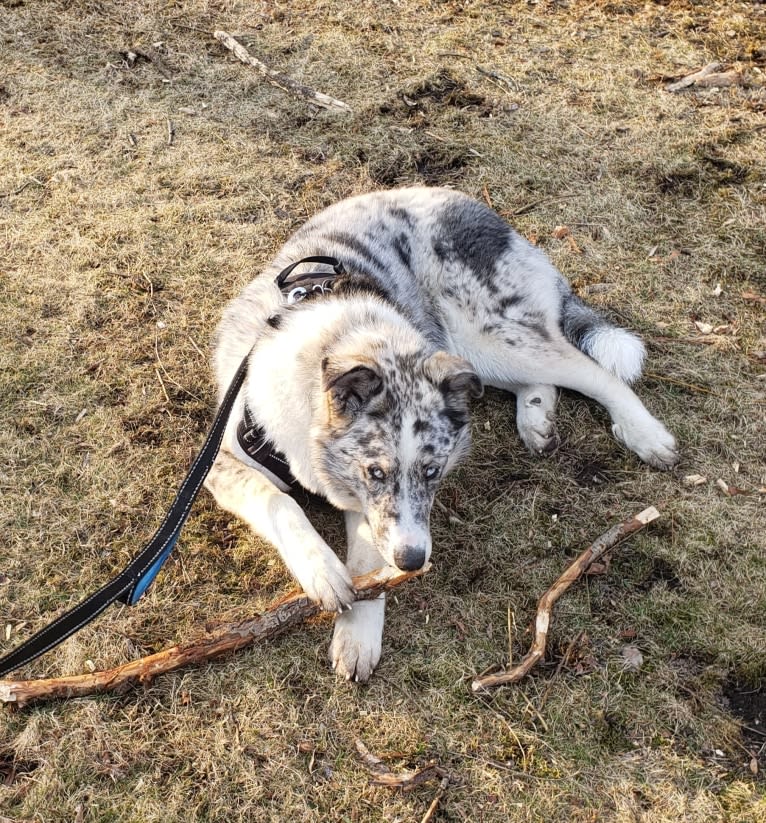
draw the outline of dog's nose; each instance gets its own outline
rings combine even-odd
[[[405,545],[395,550],[394,555],[394,559],[397,567],[403,571],[413,571],[422,568],[426,559],[426,548],[409,545]]]

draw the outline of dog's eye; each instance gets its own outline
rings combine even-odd
[[[433,479],[437,477],[439,473],[439,468],[434,465],[429,465],[424,470],[424,475],[425,479],[429,480]]]
[[[368,467],[368,475],[373,479],[377,481],[381,481],[385,480],[386,475],[382,468],[376,465]]]

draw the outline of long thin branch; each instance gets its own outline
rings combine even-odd
[[[275,602],[262,614],[236,623],[220,625],[200,638],[127,663],[112,669],[85,674],[57,678],[30,680],[0,680],[0,702],[13,703],[20,707],[34,701],[78,697],[90,694],[124,690],[137,683],[147,683],[159,674],[173,671],[184,666],[205,661],[284,634],[287,630],[320,613],[321,607],[312,601],[303,592],[295,591]],[[428,571],[428,566],[413,572],[401,572],[389,566],[355,578],[356,600],[369,600]]]
[[[214,36],[242,62],[254,68],[271,83],[289,93],[307,100],[317,106],[352,114],[352,110],[346,103],[303,85],[291,78],[272,69],[249,53],[247,49],[225,31],[218,30],[214,32]]]
[[[478,677],[472,683],[472,691],[476,693],[499,685],[513,683],[520,680],[544,657],[553,604],[574,582],[580,579],[590,566],[627,537],[641,530],[649,523],[660,517],[660,512],[652,505],[628,520],[614,526],[594,541],[564,572],[543,595],[538,602],[535,630],[535,637],[531,648],[518,665],[505,672]]]

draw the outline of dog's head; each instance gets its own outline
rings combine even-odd
[[[388,564],[404,570],[420,569],[427,561],[431,551],[429,516],[435,493],[441,480],[468,451],[470,444],[468,400],[483,393],[480,381],[467,360],[445,353],[397,353],[392,346],[380,345],[370,355],[339,351],[322,361],[322,384],[325,395],[324,419],[314,443],[315,466],[327,490],[329,499],[340,507],[362,511],[368,520],[376,548]]]

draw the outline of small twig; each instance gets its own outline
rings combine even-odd
[[[0,197],[10,197],[19,194],[33,183],[44,188],[45,183],[30,175],[28,180],[14,190],[0,193]]]
[[[723,87],[743,84],[743,75],[736,70],[722,71],[722,64],[715,62],[707,65],[700,70],[684,77],[676,82],[670,84],[665,88],[669,92],[677,92],[691,86],[708,87]]]
[[[539,600],[535,625],[535,637],[531,648],[518,665],[508,671],[476,678],[472,683],[472,689],[474,693],[500,685],[519,681],[544,657],[553,604],[575,581],[579,580],[591,565],[619,543],[661,516],[655,507],[651,506],[630,519],[614,526],[595,541],[575,560],[543,595]]]
[[[175,128],[173,122],[169,119],[167,119],[167,145],[172,146],[175,134]]]
[[[155,367],[155,371],[168,405],[172,405],[170,399],[160,372],[159,368]]]
[[[222,624],[210,630],[200,638],[107,670],[58,678],[31,680],[0,680],[0,702],[13,703],[20,707],[35,701],[78,697],[91,694],[115,691],[121,692],[138,683],[147,683],[160,674],[174,671],[184,666],[209,660],[282,635],[289,629],[320,613],[322,608],[301,591],[295,591],[272,604],[263,614],[234,623]],[[431,567],[427,564],[423,569],[412,572],[400,572],[388,566],[353,579],[357,600],[375,599],[383,592],[423,575]]]
[[[434,503],[448,518],[449,522],[454,523],[460,524],[464,524],[464,521],[462,520],[453,512],[439,500],[435,497]]]
[[[659,374],[647,371],[642,374],[645,377],[662,382],[666,382],[686,388],[695,392],[711,395],[715,395],[716,393],[709,389],[695,384],[692,384]]]
[[[509,216],[511,217],[523,215],[532,211],[542,205],[550,205],[559,201],[567,199],[571,199],[580,196],[578,195],[573,194],[569,195],[562,195],[557,197],[545,199],[538,199],[516,209],[506,212],[500,212],[501,216]]]
[[[158,366],[161,370],[167,380],[179,390],[188,396],[201,403],[202,399],[197,395],[185,388],[171,377],[165,366],[159,353],[158,340],[158,336],[155,334],[155,354]],[[164,383],[160,377],[160,381],[163,386],[163,392],[165,389]],[[170,403],[167,392],[165,392],[166,397]]]
[[[131,50],[135,55],[143,58],[154,65],[157,69],[166,79],[171,80],[173,76],[172,72],[168,66],[160,56],[154,49],[138,47],[134,46]]]
[[[449,783],[449,776],[436,762],[430,762],[421,768],[413,770],[406,769],[400,772],[392,772],[380,758],[372,754],[360,739],[355,739],[355,746],[360,759],[371,775],[370,784],[395,789],[405,792],[435,778],[446,779]]]
[[[187,334],[187,337],[191,343],[193,347],[203,360],[207,361],[207,358],[191,335]]]
[[[272,84],[296,96],[304,99],[316,105],[327,109],[340,111],[352,114],[352,110],[346,103],[303,85],[291,78],[272,69],[249,53],[247,49],[238,42],[226,31],[214,31],[214,36],[242,62],[254,68]]]
[[[423,818],[422,818],[421,823],[429,823],[436,811],[439,803],[445,792],[449,784],[449,777],[446,776],[442,778],[439,788]]]

